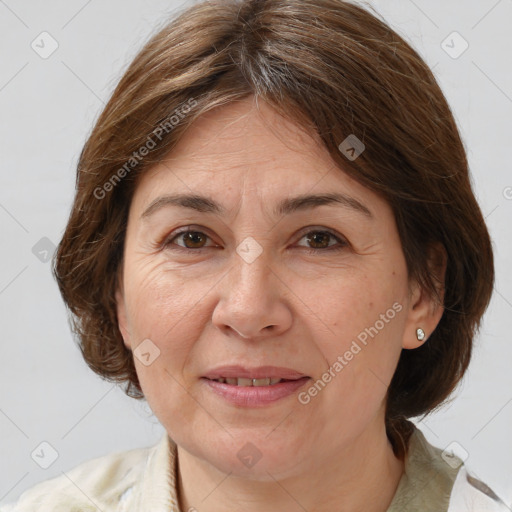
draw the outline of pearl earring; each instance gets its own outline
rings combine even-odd
[[[424,340],[425,336],[425,332],[420,328],[419,327],[416,331],[417,339],[420,341]]]

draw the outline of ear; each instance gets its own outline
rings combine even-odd
[[[428,341],[430,336],[437,326],[444,312],[445,281],[445,277],[447,262],[447,254],[444,246],[440,243],[435,243],[428,248],[428,264],[439,298],[430,294],[415,281],[411,283],[409,309],[402,344],[403,349],[412,349],[417,348]],[[417,328],[423,329],[424,335],[423,340],[419,340],[417,336]]]
[[[127,348],[131,350],[130,338],[129,334],[127,318],[126,305],[124,294],[124,289],[122,277],[122,271],[119,271],[117,281],[115,296],[116,302],[116,308],[118,324],[119,329],[123,338],[124,343]]]

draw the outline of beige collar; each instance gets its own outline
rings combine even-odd
[[[426,512],[444,512],[448,510],[451,493],[457,475],[462,466],[462,461],[456,456],[450,457],[450,465],[442,458],[442,450],[428,443],[424,434],[416,427],[409,441],[409,447],[405,462],[405,469],[394,497],[387,512],[402,512],[410,510]]]
[[[450,465],[441,457],[442,450],[429,444],[421,431],[416,428],[409,441],[409,449],[405,461],[405,469],[394,497],[387,512],[402,512],[406,510],[420,510],[424,512],[447,512],[451,493],[458,472],[462,466],[454,464]],[[178,508],[177,455],[177,446],[166,433],[161,440],[151,451],[147,461],[143,477],[137,484],[136,501],[133,505],[133,510],[151,510],[151,512],[183,512]],[[458,458],[454,456],[453,461],[463,463]]]

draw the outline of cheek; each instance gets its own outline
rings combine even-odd
[[[134,362],[141,386],[149,402],[163,390],[175,396],[178,402],[187,379],[187,366],[192,355],[195,344],[209,320],[209,315],[206,309],[207,292],[215,286],[215,278],[210,284],[209,279],[184,277],[181,272],[169,268],[168,264],[153,260],[140,260],[127,265],[125,273],[128,277],[125,289],[127,301],[127,317],[130,328],[130,339],[134,353]],[[146,346],[154,360],[149,366],[140,353],[148,353]]]
[[[185,279],[177,272],[156,259],[147,262],[143,260],[127,269],[126,273],[130,276],[125,295],[131,299],[128,303],[128,314],[135,332],[146,337],[154,337],[156,341],[163,343],[169,334],[175,339],[174,329],[189,328],[195,324],[191,320],[195,318],[195,314],[200,307],[200,300],[208,287],[208,281],[199,279]]]
[[[329,329],[325,335],[318,334],[314,339],[325,361],[323,369],[316,375],[311,387],[306,389],[300,398],[305,407],[312,407],[317,422],[334,436],[340,436],[340,424],[344,424],[343,431],[347,442],[382,410],[388,387],[394,373],[401,349],[401,332],[403,325],[404,308],[399,301],[393,301],[394,296],[390,293],[370,292],[366,289],[346,287],[338,293],[334,300],[315,302],[323,320],[316,331]]]
[[[318,329],[327,333],[326,346],[342,349],[360,334],[377,323],[377,331],[390,331],[389,326],[394,323],[395,330],[398,325],[394,320],[400,316],[397,310],[401,308],[396,305],[393,309],[393,304],[398,303],[403,306],[404,297],[403,288],[403,276],[392,270],[385,272],[376,267],[369,266],[368,270],[345,272],[341,277],[337,278],[333,275],[314,282],[308,282],[296,287],[294,291],[304,305],[304,313],[310,310],[309,317],[318,324]]]
[[[322,290],[311,288],[302,292],[315,314],[312,318],[317,327],[312,328],[317,345],[325,360],[326,373],[315,376],[323,381],[328,380],[334,407],[339,401],[352,402],[355,410],[363,404],[374,404],[383,398],[393,374],[400,354],[402,335],[405,323],[404,282],[405,273],[389,270],[388,274],[374,270],[361,275],[353,275],[333,283],[325,282]]]
[[[126,296],[130,298],[128,312],[134,349],[134,363],[141,387],[147,401],[155,415],[163,421],[168,417],[192,418],[195,404],[188,393],[184,372],[195,341],[199,336],[203,320],[199,320],[201,305],[200,299],[204,294],[204,287],[193,280],[189,282],[179,279],[161,264],[152,262],[148,264],[132,265],[125,274],[131,276],[129,284],[126,288]],[[150,356],[145,359],[143,354],[149,352]]]

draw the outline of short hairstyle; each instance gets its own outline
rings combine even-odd
[[[430,69],[414,49],[384,21],[360,6],[341,0],[207,0],[188,7],[160,26],[132,61],[97,120],[81,152],[77,168],[75,196],[67,226],[54,257],[53,270],[84,359],[93,370],[107,380],[123,383],[126,395],[143,399],[131,352],[125,347],[117,322],[115,295],[122,263],[128,212],[138,178],[149,168],[170,153],[189,125],[205,112],[253,94],[269,103],[276,111],[312,133],[316,132],[341,170],[385,199],[393,210],[410,278],[445,307],[441,320],[427,342],[415,350],[403,350],[386,396],[386,431],[396,456],[404,457],[413,425],[407,418],[425,415],[442,405],[457,386],[470,362],[473,341],[492,294],[494,275],[492,245],[484,219],[472,190],[466,154],[452,112]],[[429,262],[429,249],[436,244],[442,244],[447,253],[444,298],[440,300],[439,287]],[[358,158],[348,158],[338,147],[349,135],[356,136],[366,147]]]

